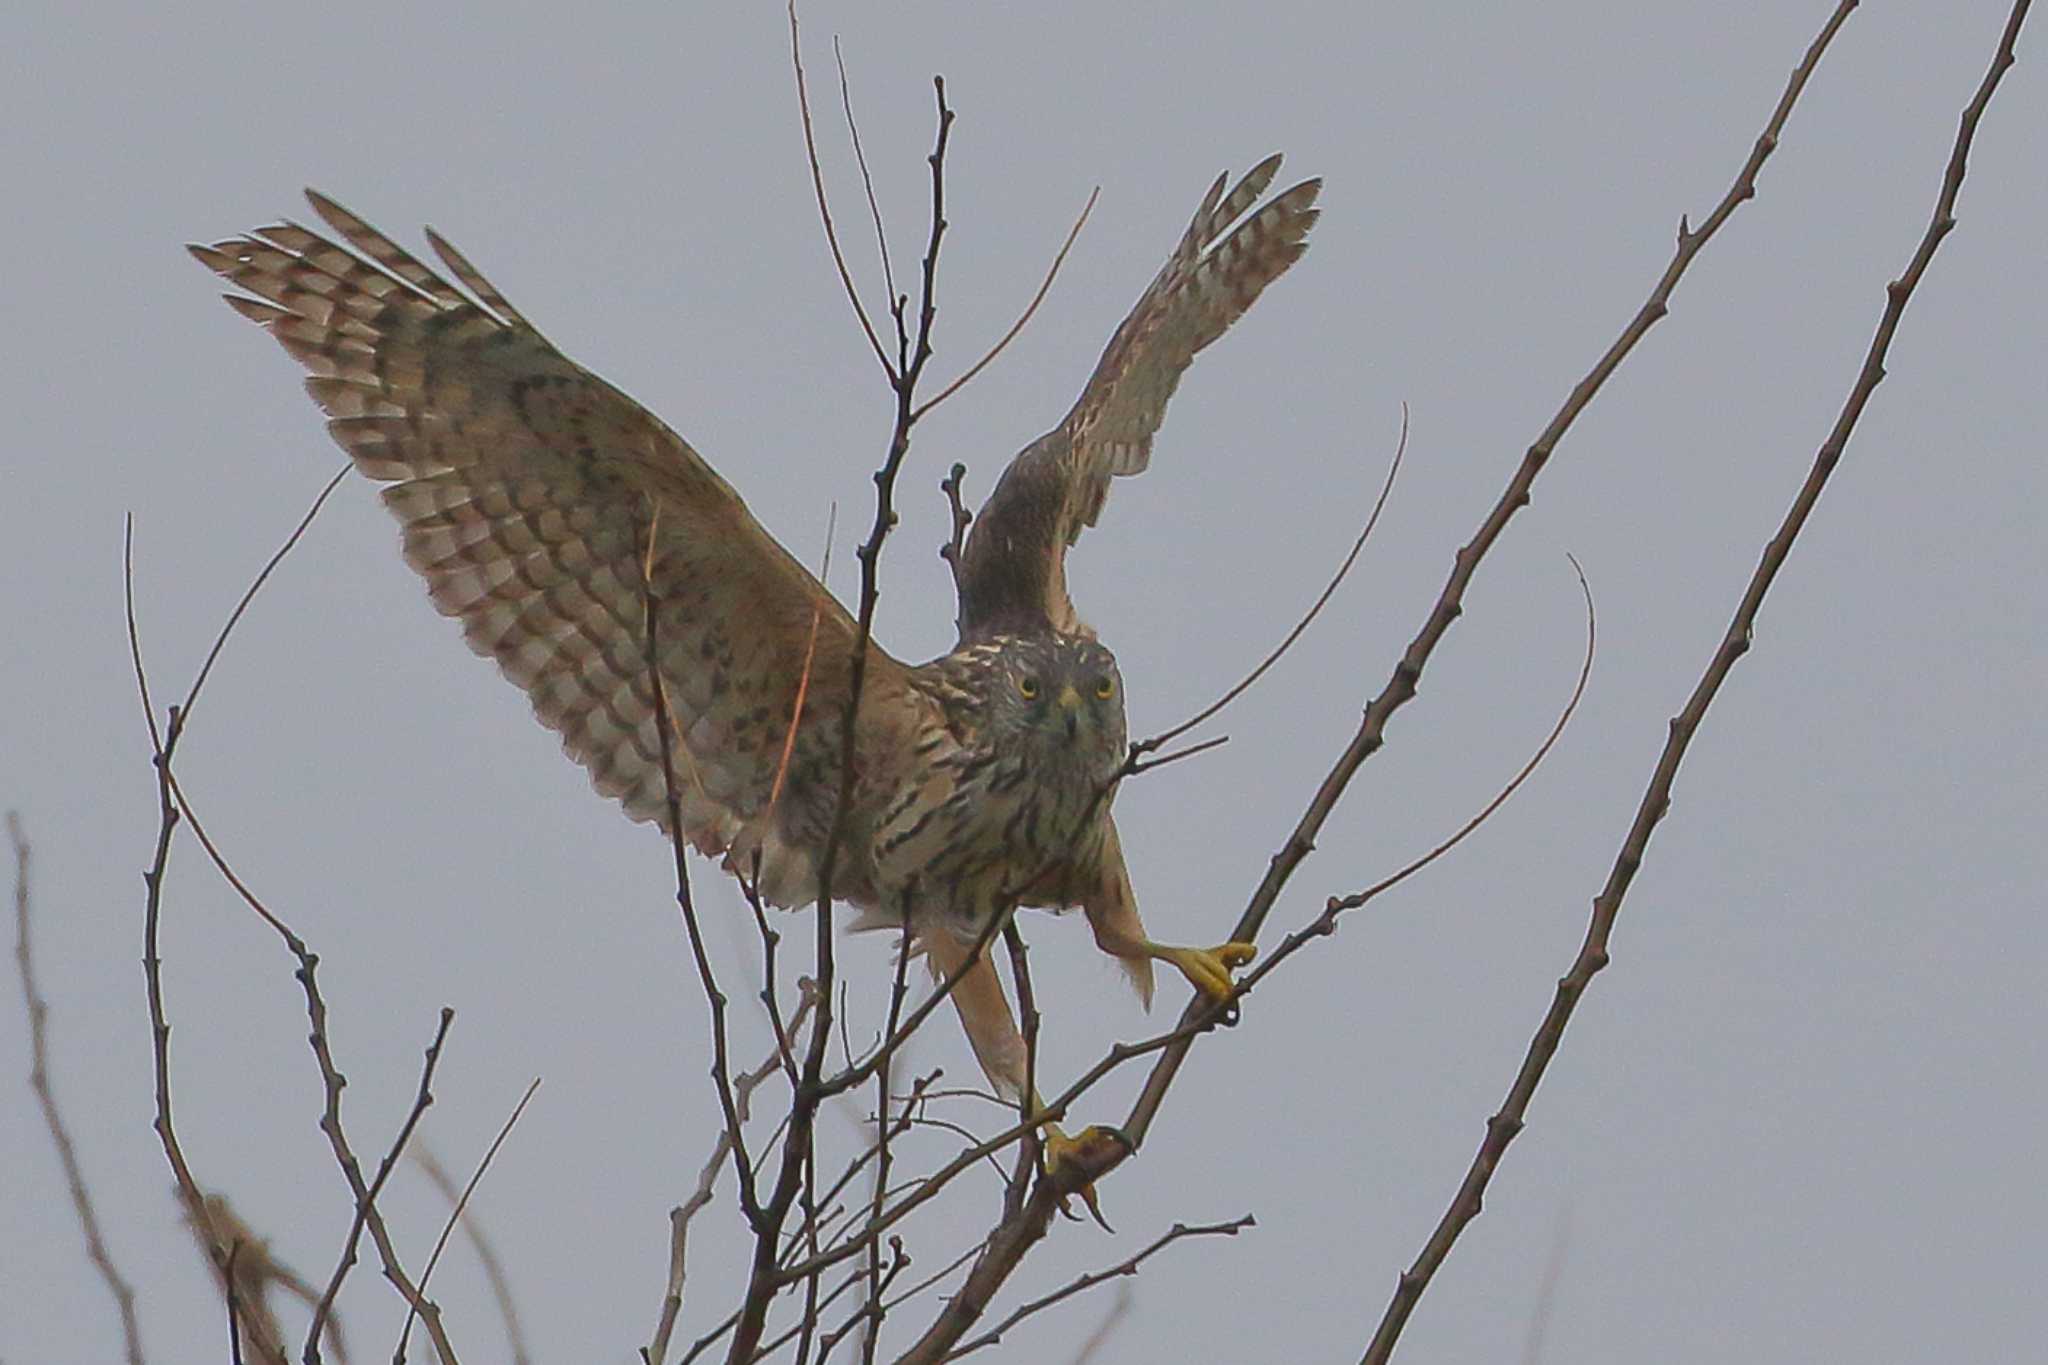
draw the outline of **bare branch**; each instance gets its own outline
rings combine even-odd
[[[831,1030],[835,972],[832,913],[834,878],[844,840],[856,773],[857,722],[869,661],[873,622],[879,599],[878,571],[882,549],[897,520],[892,496],[917,417],[915,391],[932,353],[938,259],[945,228],[944,165],[954,114],[946,102],[943,78],[934,78],[938,122],[934,149],[928,157],[932,196],[929,235],[923,260],[920,304],[914,342],[905,331],[902,307],[896,307],[900,351],[891,372],[896,412],[887,455],[875,475],[875,514],[867,539],[857,548],[862,586],[839,735],[840,775],[833,816],[817,865],[815,972],[819,1000],[794,1100],[775,1185],[755,1229],[755,1244],[748,1285],[727,1358],[736,1365],[751,1359],[760,1345],[770,1302],[780,1290],[804,1277],[786,1277],[777,1264],[781,1225],[805,1184],[805,1174],[814,1160],[813,1139],[817,1109],[830,1092],[820,1083]],[[791,4],[792,46],[796,43],[794,8]]]
[[[159,822],[151,862],[145,871],[144,958],[145,987],[151,1028],[155,1102],[154,1126],[174,1174],[181,1200],[192,1212],[207,1247],[219,1255],[224,1243],[206,1215],[207,1202],[190,1168],[175,1133],[169,1072],[169,1027],[163,1002],[161,960],[158,949],[163,885],[172,841],[180,814],[172,794],[169,761],[182,732],[182,712],[173,706],[161,731],[155,719],[140,645],[134,595],[133,514],[124,524],[123,569],[124,608],[133,669],[151,741],[159,808]],[[216,1268],[225,1275],[225,1262],[216,1261]]]
[[[132,1287],[116,1266],[106,1245],[83,1171],[51,1083],[48,1058],[48,1004],[38,990],[31,941],[31,848],[17,811],[6,813],[6,826],[15,861],[16,960],[28,1017],[31,1064],[29,1082],[55,1146],[90,1259],[115,1301],[123,1333],[125,1359],[129,1365],[141,1365],[144,1358]]]
[[[1580,997],[1608,960],[1607,943],[1620,907],[1645,854],[1652,832],[1665,814],[1676,773],[1708,709],[1735,663],[1750,649],[1757,612],[1841,456],[1870,397],[1885,374],[1885,359],[1904,309],[1943,239],[1955,225],[1954,210],[1976,129],[2006,70],[2013,64],[2015,43],[2031,0],[2016,0],[1988,69],[1962,115],[1931,219],[1904,273],[1887,285],[1885,307],[1845,403],[1820,447],[1806,479],[1763,552],[1716,651],[1680,713],[1671,721],[1667,740],[1607,880],[1596,899],[1583,945],[1557,990],[1501,1108],[1488,1121],[1485,1137],[1458,1191],[1414,1264],[1402,1276],[1378,1329],[1361,1360],[1367,1365],[1387,1360],[1415,1304],[1466,1225],[1478,1215],[1485,1190],[1505,1150],[1521,1130],[1530,1099],[1544,1075]],[[1800,70],[1809,70],[1822,44],[1852,7],[1846,0]]]
[[[1495,814],[1542,764],[1568,726],[1585,694],[1596,652],[1596,616],[1589,587],[1577,559],[1571,558],[1585,602],[1587,635],[1581,668],[1572,692],[1548,734],[1528,760],[1494,797],[1450,836],[1388,876],[1361,891],[1329,899],[1321,915],[1305,927],[1288,935],[1277,949],[1239,982],[1239,996],[1244,995],[1310,941],[1333,934],[1340,914],[1360,907],[1400,884],[1449,853]]]
[[[383,1274],[425,1324],[443,1365],[455,1365],[456,1358],[442,1322],[439,1307],[423,1295],[405,1272],[380,1211],[375,1206],[341,1122],[340,1101],[346,1081],[333,1060],[328,1034],[326,1004],[317,984],[318,955],[253,893],[231,866],[208,833],[166,760],[159,765],[166,794],[175,798],[173,813],[189,825],[206,855],[237,895],[278,934],[299,964],[293,976],[301,983],[310,1025],[308,1037],[323,1084],[325,1108],[319,1125],[355,1198],[379,1254]],[[208,1231],[215,1245],[225,1246],[217,1229]],[[174,722],[181,719],[183,713],[173,711]]]
[[[1254,685],[1303,635],[1348,575],[1381,516],[1405,456],[1409,427],[1409,412],[1404,401],[1397,446],[1371,513],[1330,582],[1277,647],[1252,671],[1209,706],[1184,722],[1132,746],[1132,756],[1155,752],[1174,739],[1208,721]],[[1128,769],[1132,775],[1163,764],[1170,758],[1149,764],[1133,762]],[[1200,746],[1186,753],[1199,752]]]
[[[356,1191],[356,1210],[337,1265],[319,1302],[315,1305],[303,1357],[308,1365],[316,1365],[319,1358],[318,1341],[346,1275],[355,1263],[361,1234],[373,1214],[376,1201],[425,1110],[434,1102],[430,1086],[455,1011],[443,1006],[436,1033],[428,1047],[413,1105],[370,1184]],[[338,1089],[330,1092],[329,1113],[334,1131],[339,1132]],[[394,1361],[404,1361],[404,1343],[402,1339]],[[351,1180],[352,1186],[358,1184],[359,1175]]]
[[[669,1277],[656,1330],[650,1346],[641,1353],[648,1365],[662,1365],[682,1303],[685,1276],[687,1228],[694,1215],[713,1201],[716,1179],[731,1148],[731,1128],[722,1129],[710,1155],[701,1169],[695,1191],[684,1203],[671,1210],[671,1248]],[[735,1088],[737,1118],[742,1125],[748,1120],[754,1091],[777,1069],[783,1059],[780,1044],[761,1065],[741,1076]],[[787,1023],[789,1033],[801,1028],[817,997],[807,984],[796,1013]]]
[[[962,500],[962,484],[967,472],[966,464],[956,462],[940,486],[949,503],[950,533],[948,542],[940,548],[939,555],[948,566],[953,578],[956,597],[961,588],[961,562],[967,530],[974,517],[965,507]]]
[[[876,358],[893,384],[899,381],[898,371],[891,363],[853,282],[837,237],[822,180],[822,173],[816,147],[801,56],[795,0],[789,0],[788,9],[792,59],[807,157],[817,205],[831,255],[848,299]]]
[[[413,1145],[409,1151],[430,1181],[453,1208],[486,1276],[504,1322],[513,1365],[529,1365],[531,1357],[518,1316],[516,1300],[500,1258],[477,1216],[463,1207],[467,1194],[481,1174],[481,1167],[467,1189],[458,1190],[450,1175],[423,1140]],[[431,1273],[431,1264],[421,1278],[424,1289],[425,1274]]]
[[[352,465],[345,464],[329,479],[294,529],[250,583],[218,633],[184,700],[181,710],[188,718],[202,688],[234,629],[272,573],[296,546],[332,494],[351,470]]]
[[[838,74],[843,111],[875,231],[878,255],[883,271],[887,296],[894,301],[897,295],[886,233],[851,102],[849,82],[839,38],[835,35],[833,41],[834,56]]]
[[[705,945],[691,890],[685,850],[685,835],[673,753],[683,739],[669,707],[659,653],[657,601],[652,580],[652,563],[660,512],[657,504],[649,512],[642,554],[643,655],[653,696],[678,903],[711,1017],[714,1055],[710,1073],[729,1135],[740,1206],[750,1225],[758,1232],[763,1225],[753,1172],[732,1090],[726,1019],[727,999],[718,986]]]
[[[1091,193],[1054,258],[1039,287],[1023,311],[1011,326],[985,354],[958,377],[916,408],[914,417],[921,417],[960,390],[1000,355],[1028,323],[1044,299],[1098,199],[1101,190],[1098,185]]]
[[[1199,1225],[1176,1224],[1141,1250],[1111,1267],[1081,1275],[1062,1288],[1019,1307],[994,1328],[944,1356],[945,1361],[955,1360],[1000,1342],[1004,1334],[1023,1320],[1108,1280],[1136,1275],[1144,1262],[1169,1245],[1184,1238],[1221,1235],[1235,1237],[1240,1231],[1256,1226],[1254,1217],[1248,1214],[1230,1221]]]
[[[1673,256],[1647,298],[1610,347],[1574,388],[1529,449],[1500,497],[1471,540],[1456,555],[1452,571],[1419,630],[1402,655],[1388,684],[1369,702],[1358,729],[1319,786],[1306,811],[1277,853],[1229,938],[1252,942],[1289,879],[1313,848],[1318,833],[1361,765],[1383,745],[1386,727],[1394,713],[1416,695],[1417,685],[1438,644],[1462,611],[1462,598],[1469,582],[1514,515],[1528,503],[1535,480],[1571,426],[1649,329],[1668,312],[1669,298],[1693,260],[1740,204],[1755,196],[1755,177],[1778,143],[1780,133],[1821,56],[1857,0],[1843,0],[1794,72],[1761,134],[1724,197],[1696,229],[1682,228]],[[1123,1127],[1125,1134],[1140,1147],[1191,1044],[1185,1042],[1168,1049],[1157,1062]],[[1193,1023],[1214,1007],[1197,999],[1183,1012],[1183,1022]]]
[[[452,1207],[420,1277],[419,1290],[423,1296],[456,1224],[463,1221],[480,1250],[486,1246],[481,1234],[465,1217],[469,1201],[492,1161],[539,1087],[540,1079],[535,1077],[489,1146],[469,1180],[452,1202]],[[511,1297],[493,1257],[486,1263],[512,1343],[516,1360],[523,1360],[525,1354]],[[417,1310],[409,1307],[394,1358],[403,1360],[407,1348],[411,1326],[417,1315]],[[415,1154],[424,1166],[438,1170],[431,1157]]]

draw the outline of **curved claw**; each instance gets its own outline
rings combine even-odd
[[[1115,1232],[1102,1213],[1094,1188],[1094,1180],[1131,1153],[1132,1147],[1128,1139],[1116,1128],[1093,1124],[1071,1138],[1056,1124],[1047,1123],[1042,1152],[1047,1177],[1061,1194],[1061,1211],[1075,1217],[1067,1208],[1065,1196],[1070,1193],[1079,1195],[1094,1219],[1106,1232]]]
[[[1227,1003],[1236,996],[1237,987],[1231,976],[1233,970],[1249,963],[1256,957],[1257,946],[1244,942],[1229,942],[1210,949],[1158,947],[1155,954],[1173,963],[1196,990],[1215,1003]]]

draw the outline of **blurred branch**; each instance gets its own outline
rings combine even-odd
[[[709,1157],[701,1168],[696,1189],[684,1203],[671,1210],[671,1244],[669,1277],[655,1334],[649,1347],[641,1351],[642,1359],[650,1365],[664,1365],[669,1342],[681,1307],[685,1276],[687,1229],[692,1218],[714,1200],[716,1178],[732,1146],[731,1128],[722,1129]],[[736,1083],[735,1098],[738,1121],[744,1123],[749,1117],[754,1090],[779,1068],[782,1056],[780,1043],[757,1068],[743,1074]],[[795,1015],[787,1022],[787,1032],[799,1031],[815,1002],[815,993],[807,983]]]
[[[1807,476],[1753,572],[1717,649],[1680,713],[1672,719],[1663,749],[1607,880],[1596,900],[1583,944],[1534,1037],[1502,1107],[1488,1120],[1485,1136],[1463,1182],[1415,1263],[1404,1273],[1362,1362],[1367,1365],[1387,1360],[1415,1304],[1461,1232],[1479,1212],[1486,1187],[1505,1150],[1521,1130],[1529,1102],[1542,1079],[1581,996],[1608,960],[1607,943],[1623,900],[1644,857],[1650,836],[1667,811],[1675,775],[1706,713],[1735,663],[1749,651],[1759,609],[1839,460],[1876,386],[1883,380],[1889,347],[1907,304],[1943,240],[1955,225],[1954,211],[1977,127],[2006,71],[2015,62],[2014,47],[2031,0],[2015,0],[1991,63],[1962,115],[1929,223],[1903,274],[1887,285],[1885,306],[1852,387]],[[1795,76],[1788,99],[1852,4],[1845,0]]]
[[[236,1325],[237,1349],[247,1349],[267,1365],[282,1365],[288,1358],[283,1346],[283,1335],[270,1301],[272,1289],[283,1289],[311,1309],[320,1301],[322,1292],[273,1255],[267,1240],[252,1230],[220,1192],[207,1194],[203,1211],[185,1206],[186,1223],[214,1271],[226,1302],[233,1306],[232,1322]],[[325,1337],[340,1365],[347,1365],[349,1354],[339,1314],[330,1314],[325,1323]],[[214,1229],[221,1241],[208,1243],[208,1228]]]
[[[465,1208],[468,1194],[476,1182],[474,1177],[467,1189],[458,1190],[451,1177],[430,1148],[423,1141],[413,1145],[410,1152],[430,1181],[447,1200],[470,1241],[489,1284],[504,1322],[513,1365],[530,1365],[531,1357],[518,1316],[516,1301],[502,1263],[476,1215]],[[431,1262],[422,1277],[422,1291],[433,1266]]]
[[[1096,1328],[1084,1342],[1075,1355],[1072,1365],[1086,1365],[1095,1358],[1121,1325],[1131,1311],[1135,1296],[1127,1283],[1120,1283],[1112,1305]]]
[[[420,1276],[419,1289],[423,1296],[457,1222],[462,1222],[481,1256],[506,1325],[515,1360],[523,1362],[526,1355],[512,1298],[502,1272],[480,1229],[468,1218],[466,1210],[473,1193],[541,1083],[537,1076],[530,1084],[487,1149],[466,1185],[456,1195],[432,1155],[416,1148],[414,1157],[451,1196],[452,1207]],[[417,1311],[409,1306],[394,1358],[403,1361]]]
[[[1693,260],[1739,206],[1754,196],[1756,174],[1777,146],[1780,133],[1821,56],[1857,0],[1842,0],[1797,68],[1729,190],[1696,230],[1682,219],[1674,254],[1644,303],[1589,372],[1582,378],[1525,454],[1508,485],[1471,540],[1456,555],[1452,571],[1420,629],[1405,650],[1388,684],[1368,703],[1359,728],[1327,774],[1295,828],[1278,851],[1230,936],[1230,940],[1252,942],[1291,876],[1314,847],[1316,837],[1361,765],[1383,745],[1386,727],[1394,713],[1416,695],[1418,683],[1435,650],[1460,613],[1467,585],[1516,512],[1529,503],[1531,488],[1559,442],[1648,330],[1668,312],[1668,300]],[[1168,1049],[1155,1065],[1122,1129],[1132,1143],[1140,1147],[1191,1045],[1191,1038]],[[1197,1023],[1216,1008],[1198,998],[1182,1014],[1183,1023]]]
[[[16,960],[27,1012],[31,1061],[29,1082],[55,1146],[90,1259],[114,1298],[122,1327],[125,1361],[130,1365],[142,1365],[143,1356],[133,1288],[117,1268],[106,1245],[76,1150],[50,1080],[48,1056],[48,1004],[40,993],[35,973],[31,936],[31,848],[17,811],[6,813],[6,826],[15,861]]]

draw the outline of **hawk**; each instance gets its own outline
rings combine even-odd
[[[810,905],[843,780],[842,727],[858,633],[854,617],[754,519],[736,491],[681,437],[619,390],[560,353],[453,245],[426,231],[451,281],[332,200],[309,190],[311,206],[345,244],[288,221],[190,251],[242,292],[224,296],[300,361],[332,435],[401,523],[404,555],[476,653],[494,659],[603,795],[745,877],[775,906]],[[1124,686],[1114,657],[1076,613],[1064,579],[1066,549],[1100,516],[1112,477],[1141,473],[1181,373],[1304,252],[1322,183],[1309,179],[1259,205],[1282,162],[1275,154],[1230,186],[1219,176],[1161,270],[1112,337],[1072,411],[1013,458],[975,521],[958,561],[958,644],[947,656],[913,667],[869,643],[851,750],[853,782],[832,892],[862,911],[859,927],[907,927],[937,975],[959,973],[986,927],[1020,907],[1083,908],[1100,949],[1117,957],[1148,1004],[1154,960],[1168,961],[1210,998],[1227,999],[1250,944],[1194,949],[1153,942],[1140,918],[1105,789],[1127,754]],[[979,1063],[1002,1094],[1024,1098],[1026,1049],[987,953],[961,975],[952,996]],[[667,774],[644,632],[650,614],[672,731],[673,777]],[[681,827],[669,829],[672,781]]]

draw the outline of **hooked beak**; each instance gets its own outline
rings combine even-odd
[[[1077,738],[1078,730],[1078,722],[1081,698],[1077,690],[1070,684],[1063,687],[1058,699],[1058,705],[1065,716],[1069,742]]]

